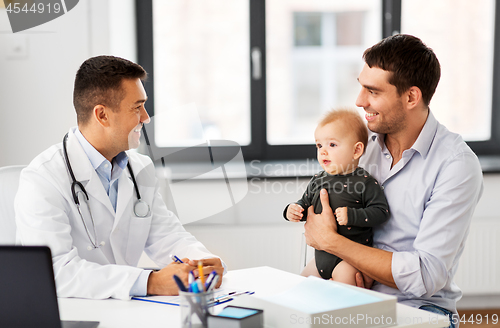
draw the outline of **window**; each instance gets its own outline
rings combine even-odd
[[[417,35],[435,51],[442,65],[442,78],[430,106],[438,119],[451,130],[461,134],[478,155],[500,153],[500,116],[497,109],[500,105],[500,94],[494,93],[500,76],[498,65],[495,61],[500,33],[495,33],[500,25],[496,20],[499,10],[494,0],[486,0],[479,3],[463,0],[423,1],[416,3],[410,0],[316,0],[238,0],[137,0],[139,61],[151,75],[145,89],[150,97],[147,108],[156,121],[152,126],[155,133],[148,133],[153,149],[172,154],[181,147],[204,144],[213,145],[210,140],[223,139],[235,141],[241,146],[245,160],[279,160],[314,158],[313,134],[316,123],[324,111],[341,106],[355,107],[355,100],[360,88],[356,79],[363,65],[362,52],[385,36],[401,32]],[[192,151],[180,160],[196,160],[201,158],[195,146]]]
[[[217,139],[233,140],[241,145],[248,145],[250,141],[250,86],[248,52],[249,54],[249,9],[246,1],[222,0],[210,1],[188,0],[153,0],[153,54],[155,79],[154,83],[155,103],[155,141],[158,146],[165,147],[188,146],[194,143]]]
[[[266,107],[267,129],[267,143],[274,148],[284,145],[306,145],[314,143],[313,135],[318,121],[323,113],[335,107],[355,107],[355,100],[359,90],[357,77],[363,66],[362,54],[365,49],[381,39],[381,2],[372,0],[360,1],[345,1],[341,0],[319,1],[291,0],[266,0],[266,87],[267,102]]]
[[[480,4],[468,1],[442,1],[422,0],[418,2],[407,0],[403,0],[401,16],[401,32],[419,36],[430,47],[434,50],[441,64],[441,78],[437,89],[430,106],[439,121],[451,131],[460,133],[466,141],[483,141],[491,139],[491,128],[493,69],[495,10],[495,0],[483,0]]]

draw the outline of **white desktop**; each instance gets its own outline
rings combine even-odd
[[[111,299],[103,300],[93,300],[70,298],[59,298],[60,315],[62,320],[91,320],[100,322],[99,328],[163,327],[175,328],[181,327],[180,308],[176,306],[134,300],[128,301],[123,301]],[[268,267],[254,268],[230,271],[224,276],[223,289],[251,290],[262,296],[277,294],[303,281],[304,277]],[[400,304],[396,304],[397,316],[397,325],[391,327],[417,328],[415,327],[445,327],[449,325],[446,317]],[[216,307],[215,312],[220,311],[225,305],[232,304],[230,302]],[[290,327],[298,327],[300,326],[290,321]]]

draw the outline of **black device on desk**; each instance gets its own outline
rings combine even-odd
[[[60,321],[50,248],[43,246],[0,246],[0,327],[47,328],[96,328],[100,322],[90,321]]]

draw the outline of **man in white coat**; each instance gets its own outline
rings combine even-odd
[[[138,147],[142,125],[150,121],[144,106],[147,96],[142,84],[147,75],[141,66],[120,58],[109,56],[97,56],[84,61],[76,74],[73,99],[77,115],[78,127],[70,129],[64,142],[51,147],[37,156],[21,174],[19,189],[15,201],[17,240],[24,245],[47,245],[51,248],[58,296],[100,299],[109,298],[128,299],[132,296],[157,295],[175,295],[179,291],[172,277],[175,273],[187,284],[189,271],[193,270],[198,275],[196,268],[198,260],[202,261],[205,273],[215,270],[221,277],[225,269],[223,263],[182,227],[177,217],[168,210],[159,192],[154,166],[150,158],[127,150]],[[155,272],[136,267],[143,251],[163,269]],[[171,262],[170,253],[182,257],[185,263]]]

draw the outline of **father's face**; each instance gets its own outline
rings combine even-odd
[[[404,94],[399,96],[396,87],[388,82],[391,73],[382,69],[375,67],[370,68],[366,63],[358,78],[358,80],[362,87],[355,104],[359,107],[363,107],[366,113],[365,117],[368,123],[368,128],[374,132],[384,134],[393,134],[403,130],[406,126],[406,113],[403,104],[403,100]]]

